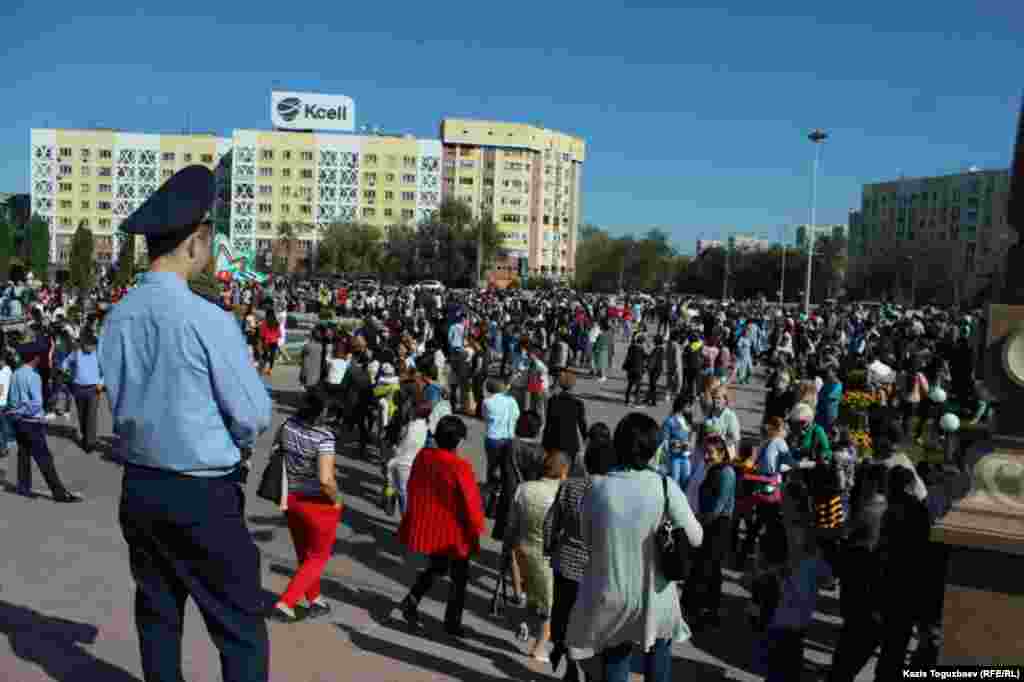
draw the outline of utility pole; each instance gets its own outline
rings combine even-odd
[[[816,187],[821,145],[828,138],[828,134],[817,128],[809,134],[808,138],[815,146],[815,153],[812,171],[812,189],[809,232],[805,297],[804,304],[804,314],[810,316],[810,306],[813,262],[816,232]]]
[[[779,299],[780,307],[784,305],[785,270],[786,266],[786,225],[780,225],[781,239],[781,248],[782,252],[781,257],[781,269],[780,284]]]

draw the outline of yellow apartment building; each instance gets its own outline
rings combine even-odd
[[[296,260],[315,257],[316,246],[331,223],[359,221],[382,227],[419,224],[438,208],[443,195],[467,202],[477,216],[490,215],[504,238],[491,281],[506,285],[519,271],[555,278],[571,277],[574,271],[577,235],[581,217],[581,178],[586,146],[579,138],[532,125],[448,118],[441,123],[441,139],[421,139],[406,135],[363,135],[236,129],[229,138],[208,134],[150,134],[108,130],[35,129],[31,131],[31,209],[51,225],[50,261],[60,268],[67,265],[73,233],[81,224],[91,228],[96,239],[98,263],[114,263],[121,244],[120,223],[165,180],[184,166],[199,163],[214,169],[218,183],[218,201],[214,208],[218,230],[228,234],[235,252],[251,252],[261,259],[272,253],[286,222],[298,244]],[[144,252],[144,240],[137,240],[140,253]]]
[[[331,223],[358,221],[382,227],[419,223],[440,206],[440,142],[407,136],[366,136],[283,131],[235,130],[232,141],[230,238],[237,251],[252,250],[258,258],[273,251],[274,243],[281,233],[280,226],[287,222],[298,242],[300,255],[312,258],[317,244]]]
[[[443,145],[443,194],[465,201],[473,207],[475,216],[490,215],[504,238],[495,268],[489,275],[492,282],[499,285],[507,284],[520,270],[524,258],[530,274],[556,278],[571,277],[574,272],[578,230],[581,218],[581,190],[582,166],[585,160],[585,144],[582,139],[551,130],[526,124],[447,118],[441,124],[441,141]]]
[[[30,167],[32,212],[46,220],[50,227],[50,261],[60,267],[68,263],[73,234],[80,225],[88,227],[94,233],[97,262],[107,265],[115,260],[120,248],[120,223],[166,179],[188,164],[203,164],[214,170],[218,179],[218,202],[214,209],[216,218],[223,228],[227,227],[229,178],[223,161],[230,150],[230,140],[210,134],[142,134],[108,130],[33,129],[31,133],[31,154]],[[144,240],[136,240],[140,254],[145,252]]]

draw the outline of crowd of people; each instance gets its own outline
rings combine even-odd
[[[941,640],[942,551],[929,541],[930,526],[949,506],[966,478],[957,461],[914,463],[903,450],[949,437],[938,427],[943,405],[955,402],[977,422],[991,418],[992,406],[975,380],[973,335],[979,321],[971,315],[854,306],[818,309],[810,318],[765,305],[624,300],[594,295],[473,292],[440,296],[399,289],[342,312],[364,321],[352,329],[318,326],[301,351],[301,381],[312,397],[307,427],[334,426],[295,450],[295,467],[304,461],[311,477],[317,453],[351,435],[365,458],[373,431],[380,432],[384,505],[391,501],[402,517],[400,537],[411,551],[431,558],[400,608],[411,628],[421,628],[417,605],[442,573],[453,579],[444,622],[447,633],[460,636],[470,560],[478,551],[488,516],[494,518],[491,535],[504,546],[499,567],[511,586],[509,601],[525,610],[517,636],[530,641],[529,656],[566,668],[566,680],[586,675],[582,662],[601,660],[606,680],[624,679],[634,644],[647,651],[648,680],[668,679],[668,644],[720,625],[724,568],[738,570],[750,592],[751,624],[762,633],[754,659],[768,679],[797,680],[819,587],[840,590],[844,625],[829,679],[852,681],[879,643],[878,680],[903,667],[913,632],[917,631],[916,664],[934,663]],[[629,344],[621,365],[627,381],[624,402],[641,408],[614,426],[587,421],[586,401],[573,393],[578,375],[605,380],[620,340]],[[690,577],[678,585],[660,579],[652,539],[665,516],[684,531],[692,545]],[[847,384],[859,380],[875,400],[868,419],[872,448],[867,453],[839,414]],[[769,388],[761,423],[741,425],[731,396],[759,374]],[[463,417],[485,421],[485,465],[479,480],[456,451],[467,435]],[[321,532],[326,553],[338,521],[307,525],[296,538]],[[298,617],[284,597],[276,615],[288,621]],[[314,571],[328,556],[307,554]]]
[[[399,608],[411,628],[422,628],[417,607],[440,575],[452,578],[444,625],[448,635],[467,636],[461,621],[471,566],[491,517],[491,536],[503,545],[499,570],[511,589],[508,601],[525,613],[515,634],[530,643],[529,656],[565,668],[565,679],[627,680],[634,646],[643,650],[646,680],[670,680],[670,644],[720,626],[724,570],[737,570],[750,593],[750,625],[761,633],[754,659],[768,680],[799,680],[804,642],[819,589],[839,589],[844,624],[828,679],[852,680],[880,643],[876,679],[894,679],[916,630],[915,663],[934,664],[941,639],[942,549],[929,541],[929,527],[952,504],[951,481],[963,488],[960,461],[914,463],[904,451],[947,437],[939,426],[943,405],[956,404],[975,423],[991,419],[994,408],[975,378],[977,316],[936,310],[913,312],[894,307],[822,306],[809,316],[760,302],[722,302],[550,292],[434,292],[405,287],[359,291],[290,282],[277,286],[231,283],[215,303],[231,312],[250,351],[249,362],[268,376],[286,347],[290,320],[300,312],[321,317],[296,357],[307,401],[278,431],[274,444],[285,454],[288,494],[283,502],[300,566],[269,616],[288,623],[330,612],[318,589],[342,512],[334,466],[339,455],[381,459],[382,503],[401,515],[400,538],[412,552],[430,559]],[[105,383],[96,348],[106,315],[127,292],[104,286],[89,295],[89,307],[59,288],[9,286],[2,293],[3,312],[29,315],[25,335],[0,339],[0,445],[18,443],[20,493],[31,495],[30,458],[34,458],[59,502],[79,499],[60,482],[45,442],[45,424],[76,408],[83,450],[96,448],[96,412]],[[614,425],[588,421],[586,400],[574,394],[578,376],[606,382],[612,368],[625,374],[624,405],[638,408]],[[664,520],[682,530],[691,547],[688,578],[674,583],[661,574],[657,534]],[[841,413],[844,395],[858,382],[872,398],[869,454]],[[742,424],[733,404],[735,393],[756,379],[767,387],[761,423]],[[466,418],[485,423],[485,470],[476,472],[457,452],[467,436]]]

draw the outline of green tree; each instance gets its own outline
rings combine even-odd
[[[130,234],[122,236],[118,259],[117,271],[115,273],[113,279],[114,285],[123,287],[130,285],[134,278],[136,267],[136,235]]]
[[[37,215],[33,215],[27,227],[29,242],[29,252],[28,267],[38,280],[47,281],[50,256],[50,233],[49,226],[43,218]]]
[[[333,273],[366,274],[379,272],[383,259],[383,231],[378,227],[362,223],[335,222],[328,226],[320,243],[320,263],[331,265]]]
[[[95,265],[94,238],[92,232],[83,224],[79,225],[73,237],[70,258],[70,284],[81,292],[91,289],[95,283]]]
[[[14,227],[5,221],[0,221],[0,280],[7,280],[9,276],[11,261],[14,255]]]
[[[272,271],[276,274],[282,274],[287,273],[291,265],[292,253],[296,240],[297,229],[295,225],[286,221],[282,221],[277,228],[278,243],[284,254],[284,269],[278,269],[279,264],[278,257],[275,256],[273,260],[274,266]]]

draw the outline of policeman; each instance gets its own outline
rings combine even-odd
[[[131,567],[136,586],[135,616],[146,682],[180,682],[182,630],[186,597],[193,597],[220,652],[224,682],[267,682],[269,648],[261,586],[260,556],[244,522],[244,455],[271,423],[271,403],[266,389],[252,365],[238,325],[227,313],[191,292],[186,280],[205,269],[212,258],[213,227],[207,215],[215,196],[214,176],[203,166],[189,166],[171,177],[121,225],[125,233],[145,235],[151,265],[138,284],[106,317],[99,345],[100,363],[112,407],[117,457],[125,464],[119,519],[129,549]]]
[[[65,503],[80,502],[83,498],[68,491],[59,477],[46,441],[46,426],[42,382],[38,369],[41,360],[49,351],[48,341],[37,340],[16,347],[22,363],[12,375],[8,396],[7,415],[13,422],[18,448],[17,493],[33,499],[31,460],[35,460],[51,491],[54,502]]]

